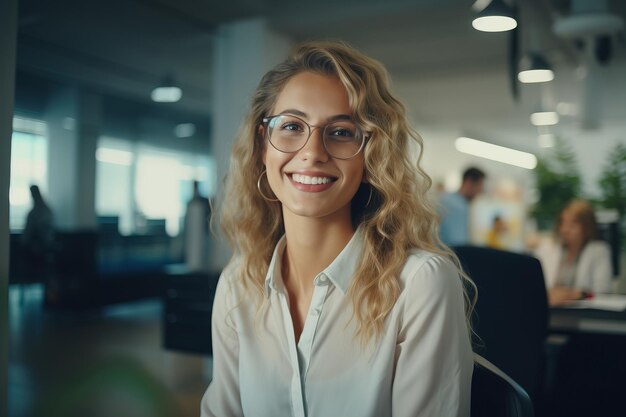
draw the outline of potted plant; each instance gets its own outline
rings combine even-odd
[[[581,190],[581,179],[575,153],[573,149],[563,139],[557,139],[554,146],[544,158],[540,158],[534,171],[538,196],[538,200],[531,212],[536,221],[539,230],[551,230],[560,211],[567,202],[580,196]]]

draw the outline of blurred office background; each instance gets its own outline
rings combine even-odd
[[[206,266],[194,269],[185,264],[184,216],[196,180],[201,194],[213,202],[218,198],[232,140],[251,93],[263,73],[280,61],[295,42],[314,39],[343,39],[381,62],[389,69],[396,94],[404,101],[412,124],[424,139],[423,166],[433,179],[432,198],[459,187],[463,170],[472,164],[487,172],[486,192],[471,205],[472,243],[485,246],[494,216],[501,216],[507,224],[501,248],[524,253],[535,236],[550,232],[557,205],[575,196],[591,199],[607,229],[615,261],[614,291],[625,291],[624,243],[619,244],[626,196],[626,45],[623,22],[626,17],[625,1],[542,0],[512,1],[518,24],[516,30],[492,33],[475,30],[471,22],[490,1],[434,0],[259,1],[125,0],[18,1],[15,88],[10,165],[9,216],[10,237],[0,235],[1,249],[10,246],[8,285],[8,416],[130,415],[197,416],[202,393],[211,378],[210,343],[210,295],[218,272],[228,259],[228,251],[219,236],[207,235]],[[20,242],[31,201],[29,186],[38,185],[55,218],[55,259],[50,268],[34,274]],[[517,73],[534,63],[554,72],[552,81],[521,83]],[[571,28],[567,19],[589,13],[607,18]],[[522,152],[503,162],[508,150],[489,154],[479,144],[492,144]],[[539,111],[552,120],[536,120]]]

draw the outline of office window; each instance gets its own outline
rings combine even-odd
[[[26,217],[32,206],[32,201],[29,189],[31,185],[38,185],[45,200],[48,192],[47,175],[47,158],[48,148],[47,131],[45,122],[29,118],[14,116],[13,121],[13,129],[11,147],[11,172],[9,196],[10,209],[9,222],[11,231],[21,231],[25,225]]]
[[[152,147],[142,146],[138,152],[135,186],[135,195],[140,222],[142,216],[147,223],[161,221],[165,222],[165,229],[168,234],[173,236],[179,233],[185,213],[186,205],[192,194],[192,184],[194,180],[200,181],[200,190],[203,195],[211,197],[214,192],[215,182],[211,175],[213,162],[211,158],[181,151],[168,151]],[[142,225],[137,225],[139,229]]]
[[[96,214],[100,219],[105,218],[116,219],[118,232],[125,235],[132,234],[134,230],[133,187],[135,153],[130,142],[115,138],[103,137],[99,141],[96,153]]]
[[[99,141],[96,156],[96,213],[102,223],[107,223],[106,227],[117,226],[118,231],[123,235],[165,232],[172,236],[178,235],[182,225],[187,203],[191,197],[193,180],[198,180],[200,184],[200,191],[203,195],[212,197],[216,185],[212,174],[214,168],[212,158],[185,151],[175,151],[116,138],[102,137]]]

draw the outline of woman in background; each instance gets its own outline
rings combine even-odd
[[[543,241],[536,250],[536,256],[541,262],[548,291],[549,304],[555,306],[584,298],[591,293],[610,293],[612,273],[610,257],[610,248],[605,242],[597,240],[597,225],[593,209],[589,203],[583,200],[573,200],[560,213],[555,229],[556,239]]]
[[[235,253],[219,279],[212,317],[214,375],[201,404],[202,416],[251,416],[468,417],[470,409],[470,386],[473,365],[462,276],[455,257],[437,241],[437,217],[426,196],[431,180],[412,159],[420,159],[422,140],[409,128],[403,106],[391,93],[383,65],[341,43],[308,43],[300,46],[284,61],[264,76],[253,96],[251,107],[234,144],[222,210],[222,226]]]

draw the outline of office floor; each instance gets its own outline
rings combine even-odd
[[[83,314],[53,313],[42,309],[43,289],[35,284],[23,289],[11,286],[9,293],[9,417],[71,417],[75,416],[166,417],[197,417],[199,413],[199,402],[210,379],[211,360],[201,356],[164,350],[161,346],[161,303],[157,300],[142,301],[108,308],[98,313]]]

